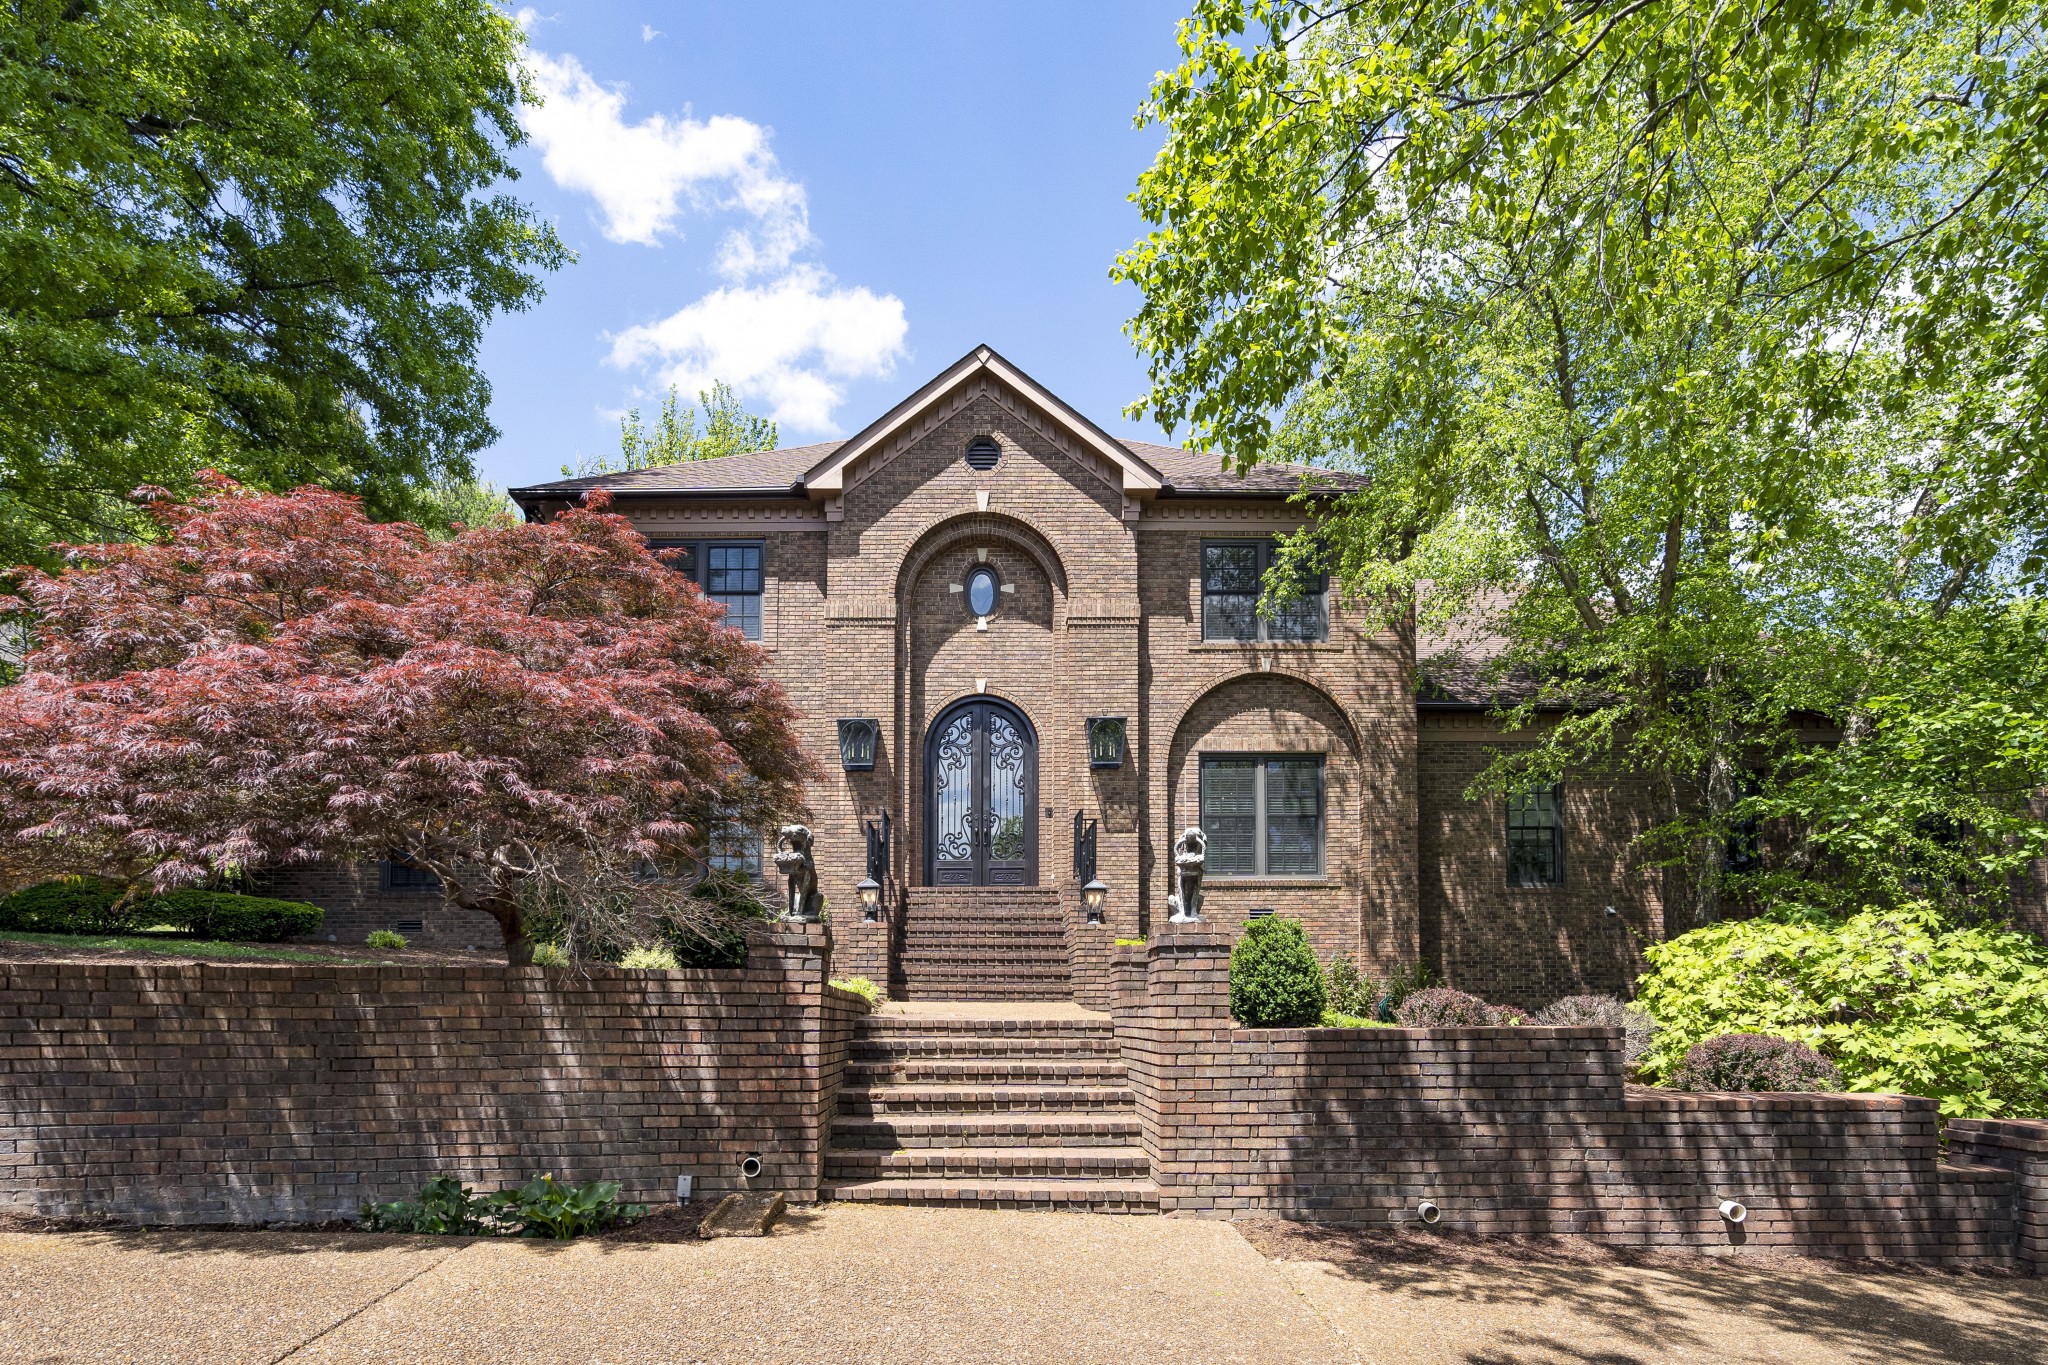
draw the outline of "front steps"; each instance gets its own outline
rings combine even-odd
[[[1137,1213],[1157,1212],[1159,1199],[1143,1149],[1135,1103],[1107,1020],[1009,1020],[872,1014],[859,1021],[825,1159],[824,1198],[854,1202]]]
[[[932,888],[908,888],[903,908],[902,939],[890,982],[892,997],[913,1000],[1073,1000],[1073,992],[1064,924],[1056,887]]]

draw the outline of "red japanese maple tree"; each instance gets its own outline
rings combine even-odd
[[[801,810],[801,783],[814,772],[795,739],[793,706],[764,672],[765,652],[722,624],[722,609],[655,557],[625,518],[605,512],[602,496],[545,524],[477,528],[438,544],[410,525],[371,523],[353,498],[315,488],[274,496],[215,480],[192,502],[152,501],[160,543],[64,547],[68,568],[54,575],[23,571],[35,642],[16,685],[0,689],[0,830],[15,860],[49,871],[101,872],[166,889],[229,873],[331,858],[399,857],[439,877],[448,901],[492,915],[513,963],[532,959],[525,921],[535,905],[594,905],[673,922],[699,912],[665,871],[697,863],[714,820],[763,825]]]

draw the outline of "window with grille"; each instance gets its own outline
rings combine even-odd
[[[759,881],[763,875],[763,845],[758,832],[736,821],[725,821],[714,827],[709,843],[707,862],[711,870],[742,875]]]
[[[1561,818],[1561,786],[1553,785],[1509,797],[1507,820],[1507,881],[1511,887],[1549,887],[1563,884],[1563,832]]]
[[[1262,583],[1278,557],[1278,544],[1271,540],[1211,540],[1202,543],[1202,637],[1205,641],[1276,642],[1315,642],[1327,639],[1327,576],[1316,572],[1300,580],[1296,595],[1277,605],[1274,615],[1263,617],[1258,612]]]
[[[387,858],[380,863],[380,889],[389,892],[414,893],[438,893],[443,889],[440,880],[435,874],[395,858]]]
[[[764,568],[764,546],[758,542],[690,542],[653,539],[649,547],[661,553],[665,563],[699,584],[706,594],[726,608],[726,624],[741,631],[748,640],[761,639]]]
[[[1201,827],[1208,838],[1206,874],[1216,876],[1317,876],[1323,871],[1324,823],[1324,763],[1321,756],[1283,755],[1216,755],[1201,758],[1199,803]]]

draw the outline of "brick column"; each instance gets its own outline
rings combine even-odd
[[[2018,1258],[2038,1270],[2048,1265],[2048,1120],[1951,1120],[1946,1129],[1951,1161],[1997,1166],[2015,1172],[2018,1178],[2017,1201]]]

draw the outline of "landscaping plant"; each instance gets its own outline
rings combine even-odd
[[[418,1199],[364,1204],[359,1224],[365,1231],[439,1235],[490,1235],[497,1231],[490,1220],[490,1198],[474,1195],[454,1177],[438,1176],[428,1180]]]
[[[1573,995],[1560,998],[1537,1012],[1529,1022],[1550,1026],[1602,1026],[1619,1028],[1623,1031],[1626,1068],[1632,1073],[1641,1068],[1656,1033],[1656,1021],[1644,1010],[1612,997],[1592,995]]]
[[[1954,923],[1923,902],[1836,918],[1809,911],[1783,910],[1752,920],[1712,925],[1646,949],[1650,970],[1638,984],[1638,1001],[1658,1021],[1659,1033],[1646,1061],[1646,1070],[1670,1078],[1695,1044],[1722,1033],[1757,1032],[1797,1039],[1831,1058],[1851,1091],[1911,1093],[1938,1099],[1946,1116],[2048,1118],[2048,949],[2032,934],[1991,926]]]
[[[152,501],[153,537],[64,549],[65,571],[22,575],[35,633],[18,682],[0,690],[0,831],[12,860],[58,872],[102,871],[168,894],[227,875],[316,860],[396,858],[438,879],[446,903],[492,916],[513,964],[531,960],[530,914],[544,910],[569,927],[557,941],[573,959],[693,933],[728,949],[729,908],[691,890],[718,824],[765,828],[802,811],[802,783],[817,770],[796,739],[796,714],[758,646],[723,624],[724,610],[657,556],[601,493],[544,523],[485,525],[437,542],[412,525],[371,522],[358,499],[312,487],[272,496],[211,477],[197,499]]]
[[[856,977],[833,980],[829,984],[837,988],[847,991],[860,997],[872,1008],[878,1008],[885,996],[881,988],[867,977],[857,976]]]
[[[371,932],[366,939],[366,945],[372,948],[383,950],[404,950],[409,944],[405,936],[393,930],[379,929]]]
[[[1230,1012],[1246,1027],[1302,1027],[1320,1025],[1328,1000],[1324,975],[1299,920],[1271,917],[1251,921],[1232,951],[1229,980]]]
[[[646,1206],[619,1203],[617,1197],[621,1187],[617,1181],[596,1181],[578,1185],[560,1184],[549,1174],[537,1175],[523,1185],[489,1197],[490,1216],[501,1227],[516,1235],[565,1240],[645,1216]]]
[[[1448,987],[1430,987],[1408,994],[1394,1013],[1396,1022],[1403,1027],[1424,1028],[1499,1026],[1520,1023],[1518,1012],[1493,1005],[1474,995]]]
[[[646,970],[676,970],[679,965],[676,955],[665,947],[634,946],[621,957],[618,965],[624,968]]]
[[[1841,1073],[1831,1062],[1804,1043],[1770,1034],[1729,1032],[1696,1043],[1669,1075],[1668,1087],[1688,1091],[1807,1092],[1838,1090],[1841,1085]]]
[[[604,1180],[575,1185],[557,1183],[550,1174],[542,1174],[518,1186],[490,1195],[477,1195],[451,1176],[430,1178],[418,1199],[363,1204],[360,1223],[363,1230],[438,1235],[498,1236],[529,1236],[565,1240],[645,1216],[646,1206],[618,1203],[619,1183]]]
[[[133,902],[122,903],[122,887],[117,883],[97,877],[68,877],[23,888],[0,900],[0,929],[45,934],[107,934],[131,928],[137,923]]]
[[[140,913],[145,922],[166,923],[201,938],[223,941],[273,942],[311,934],[319,928],[324,915],[319,907],[303,902],[192,888],[150,898]]]

